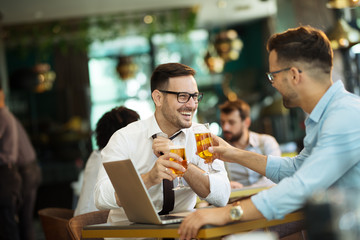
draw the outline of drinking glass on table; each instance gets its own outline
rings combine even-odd
[[[182,161],[178,161],[173,158],[169,158],[169,160],[177,163],[181,165],[186,169],[187,169],[188,165],[185,152],[185,147],[184,145],[178,146],[180,145],[171,145],[170,148],[170,152],[174,153],[178,155],[183,159]],[[176,169],[170,168],[174,174],[176,174],[178,179],[178,183],[176,187],[173,188],[173,190],[188,189],[190,188],[186,186],[183,183],[182,179],[184,172],[180,171]]]
[[[204,159],[205,163],[208,164],[208,170],[207,174],[219,172],[218,170],[213,169],[212,164],[215,158],[214,157],[212,153],[208,151],[209,147],[213,146],[213,141],[209,127],[209,123],[205,123],[203,124],[197,125],[193,127],[193,129],[195,136],[197,148],[197,152],[200,157]]]

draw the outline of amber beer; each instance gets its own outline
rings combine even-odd
[[[213,154],[210,152],[208,150],[209,147],[213,146],[213,141],[210,132],[205,132],[199,133],[195,132],[195,136],[197,148],[197,152],[200,157],[204,159],[206,164],[209,164],[213,162],[214,158],[213,159]]]
[[[178,155],[182,158],[183,158],[183,161],[177,161],[177,160],[173,158],[169,158],[169,160],[177,163],[181,165],[182,165],[186,170],[188,165],[185,152],[185,147],[183,146],[170,146],[170,152],[174,153]],[[176,174],[178,176],[183,177],[181,176],[185,173],[176,169],[170,168],[174,174]]]

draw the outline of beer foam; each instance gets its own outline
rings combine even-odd
[[[170,145],[169,148],[172,149],[185,149],[185,146],[181,145]]]
[[[197,129],[193,131],[195,132],[193,133],[197,134],[210,133],[210,130],[206,129]]]

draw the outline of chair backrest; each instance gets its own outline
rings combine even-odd
[[[101,211],[96,211],[83,214],[76,216],[75,216],[69,220],[68,225],[68,229],[72,240],[78,240],[82,239],[81,237],[82,233],[81,233],[84,226],[89,225],[95,224],[106,223],[109,213],[110,210],[99,210]]]
[[[75,210],[64,208],[46,208],[38,211],[42,225],[44,234],[46,240],[71,240],[70,234],[69,233],[67,227],[69,220],[73,217],[74,211]]]

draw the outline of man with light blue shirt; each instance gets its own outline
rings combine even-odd
[[[269,53],[269,72],[267,76],[272,85],[282,94],[284,106],[288,108],[300,107],[305,112],[309,114],[305,122],[306,128],[306,135],[304,139],[304,149],[295,158],[266,156],[249,152],[232,147],[220,138],[216,137],[219,146],[210,149],[223,161],[239,163],[267,177],[278,184],[270,189],[259,193],[248,199],[221,208],[200,210],[188,216],[178,230],[182,239],[189,239],[195,236],[199,228],[205,224],[213,224],[220,225],[236,220],[248,220],[260,218],[273,219],[281,219],[287,214],[301,208],[309,197],[317,191],[332,188],[351,188],[360,189],[360,97],[346,91],[341,81],[332,82],[331,74],[333,63],[333,52],[328,39],[323,32],[308,26],[288,30],[283,33],[273,35],[269,40],[267,46]]]

